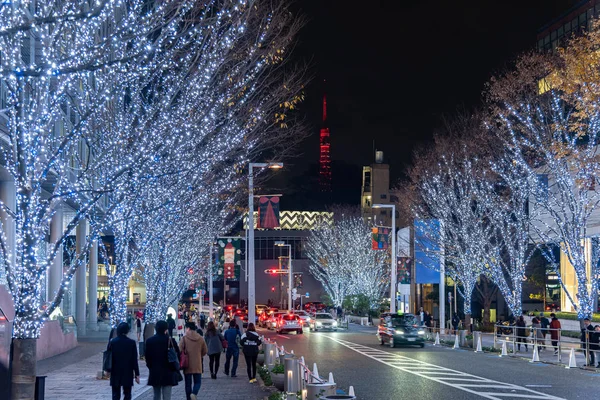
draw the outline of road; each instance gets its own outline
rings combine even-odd
[[[262,328],[259,332],[303,358],[310,367],[316,361],[321,376],[327,376],[331,371],[339,388],[346,390],[352,384],[358,398],[363,400],[388,399],[471,399],[476,398],[499,399],[579,399],[597,397],[600,393],[600,374],[580,369],[568,369],[550,364],[530,363],[521,359],[508,357],[499,358],[497,354],[479,354],[464,350],[454,350],[448,347],[435,347],[428,343],[424,349],[414,347],[392,348],[380,345],[375,337],[376,329],[352,325],[348,331],[330,332],[310,332],[305,328],[303,336],[293,333],[280,335]]]

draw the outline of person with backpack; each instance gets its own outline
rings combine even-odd
[[[237,376],[236,374],[239,358],[239,350],[238,341],[241,336],[240,332],[235,321],[235,320],[230,321],[229,329],[226,330],[223,336],[226,340],[227,344],[226,357],[226,361],[224,367],[226,375],[229,375],[230,369],[231,360],[233,357],[233,363],[231,366],[231,377],[233,378]]]
[[[179,346],[181,354],[184,354],[187,359],[187,365],[182,365],[184,375],[185,383],[186,400],[197,400],[197,396],[201,386],[201,375],[203,372],[203,358],[207,353],[207,346],[204,340],[196,330],[196,326],[194,322],[187,322],[185,328],[185,334],[180,341]],[[193,388],[192,386],[193,379]]]
[[[224,348],[222,343],[228,343],[225,339],[217,330],[214,322],[209,320],[207,327],[206,332],[204,337],[207,345],[209,358],[209,364],[211,375],[211,379],[217,379],[217,375],[219,367],[220,361],[220,355]]]
[[[260,338],[256,331],[254,324],[250,322],[247,327],[246,331],[241,337],[241,343],[247,367],[247,371],[250,383],[256,383],[256,365],[259,352],[259,347],[262,343]]]

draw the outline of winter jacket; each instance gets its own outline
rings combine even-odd
[[[203,374],[202,365],[202,359],[208,352],[207,346],[203,338],[195,330],[191,330],[186,332],[179,344],[180,351],[186,353],[188,357],[188,367],[183,369],[184,374]]]
[[[560,337],[560,332],[561,326],[560,321],[556,318],[552,318],[552,320],[550,324],[550,328],[551,340],[556,341],[558,341]]]
[[[532,323],[532,328],[536,328],[533,331],[537,339],[544,339],[544,335],[541,324],[539,321],[540,320],[535,320],[538,322]]]
[[[241,344],[243,348],[243,354],[249,356],[253,356],[258,355],[259,351],[259,347],[262,342],[259,336],[256,332],[252,331],[246,331],[241,337]]]
[[[110,385],[115,386],[132,387],[134,378],[135,377],[140,375],[138,364],[137,350],[135,341],[129,338],[125,335],[121,335],[111,340],[108,347],[112,352],[112,361],[110,379]]]
[[[205,336],[205,340],[208,348],[208,354],[210,355],[217,354],[223,351],[222,341],[224,340],[224,336],[219,333],[207,332]]]
[[[589,341],[590,345],[589,346],[590,350],[595,351],[596,351],[600,350],[600,331],[595,331],[595,330],[589,333]]]
[[[526,330],[525,322],[523,321],[519,321],[519,319],[516,323],[516,333],[517,337],[526,337],[528,336]]]
[[[147,366],[149,370],[148,385],[151,386],[174,386],[178,384],[177,378],[168,360],[168,340],[171,340],[179,358],[179,349],[175,340],[162,332],[151,337],[146,341],[145,350],[145,358]]]

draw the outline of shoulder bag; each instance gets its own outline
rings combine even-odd
[[[179,371],[180,369],[180,363],[175,349],[173,346],[172,342],[172,338],[168,337],[168,347],[167,351],[168,361],[174,371]]]
[[[225,336],[219,335],[220,337],[221,342],[223,349],[229,348],[228,347],[228,341],[223,337]]]
[[[188,368],[189,366],[189,360],[186,349],[185,342],[185,337],[182,338],[183,342],[183,348],[180,354],[180,368],[183,369]]]

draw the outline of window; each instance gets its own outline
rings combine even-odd
[[[380,197],[382,199],[387,199],[387,195],[385,194],[381,194]]]
[[[387,216],[387,211],[385,210],[381,210],[380,213],[380,215]]]

